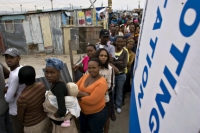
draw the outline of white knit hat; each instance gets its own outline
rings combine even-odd
[[[75,96],[75,98],[78,94],[79,90],[78,91],[78,86],[74,83],[72,82],[70,82],[66,84],[66,86],[68,90],[70,96]]]

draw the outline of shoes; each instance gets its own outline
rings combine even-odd
[[[61,127],[69,127],[70,125],[70,120],[68,120],[64,121],[61,125]]]
[[[117,113],[121,113],[121,108],[117,108]]]
[[[116,117],[114,111],[110,116],[110,118],[112,121],[116,121]]]

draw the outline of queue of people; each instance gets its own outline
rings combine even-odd
[[[0,112],[0,132],[15,133],[62,133],[66,132],[73,133],[78,133],[78,129],[82,133],[108,133],[109,131],[110,120],[115,121],[116,119],[115,111],[120,114],[122,111],[122,106],[125,104],[124,101],[127,92],[130,92],[131,70],[134,64],[135,54],[134,47],[136,47],[136,35],[139,34],[139,30],[129,23],[129,30],[126,30],[127,33],[123,36],[119,36],[115,33],[119,33],[118,24],[111,28],[112,34],[106,29],[101,30],[99,36],[100,42],[95,45],[91,44],[86,47],[87,54],[83,59],[81,63],[74,65],[73,70],[83,72],[83,75],[77,83],[64,83],[60,78],[60,71],[63,69],[64,63],[60,60],[56,58],[50,58],[46,59],[46,64],[44,74],[48,82],[51,83],[51,88],[47,89],[42,82],[36,82],[36,73],[34,67],[30,66],[20,66],[20,53],[18,49],[12,48],[7,49],[4,55],[7,66],[10,68],[10,72],[4,65],[0,64]],[[5,83],[5,79],[8,78],[6,85]]]
[[[124,36],[120,36],[116,35],[117,31],[115,27],[111,27],[111,33],[107,30],[105,29],[101,30],[99,35],[100,41],[95,45],[91,44],[86,47],[87,56],[91,58],[87,61],[94,60],[96,61],[96,67],[93,67],[93,71],[90,70],[90,72],[94,74],[95,72],[95,68],[101,67],[99,72],[97,73],[106,79],[107,85],[107,89],[108,89],[106,93],[104,93],[105,97],[105,102],[107,103],[103,105],[106,106],[107,110],[107,120],[105,121],[103,129],[104,133],[108,133],[109,130],[110,120],[114,121],[117,119],[115,115],[115,111],[120,114],[122,111],[122,107],[125,103],[124,100],[126,96],[126,93],[131,91],[131,82],[132,74],[131,72],[134,64],[135,54],[134,49],[137,45],[135,42],[135,26],[131,24],[130,25],[130,32],[128,32]],[[82,64],[75,65],[74,68],[75,71],[79,69],[79,70],[85,74],[89,73],[89,64],[91,63],[88,63],[87,70],[83,71],[81,71],[83,66],[85,66],[85,56],[83,60],[82,59]],[[91,126],[89,121],[87,125],[83,125],[88,127],[87,131],[89,131],[93,132],[92,129],[92,124]],[[87,130],[85,129],[80,128],[81,132],[85,132]],[[92,52],[88,50],[88,46],[89,47],[93,48]],[[100,61],[100,63],[97,63],[97,61],[98,57]],[[86,96],[89,95],[84,93],[83,96]],[[87,114],[85,118],[89,118]],[[138,34],[139,34],[139,30],[137,30]],[[104,117],[102,115],[102,121]]]

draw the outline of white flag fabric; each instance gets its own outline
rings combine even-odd
[[[129,132],[132,133],[198,133],[200,129],[200,54],[200,7],[199,9],[200,1],[198,0],[147,0],[143,14],[142,24],[136,57],[136,60],[134,68],[134,75],[132,87],[131,98],[130,121]]]

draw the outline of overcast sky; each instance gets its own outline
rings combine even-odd
[[[35,10],[35,5],[37,9],[43,9],[44,6],[44,9],[49,9],[51,8],[51,4],[50,0],[0,0],[0,11],[3,11],[12,12],[12,8],[14,8],[14,11],[21,11],[21,9],[20,5],[22,5],[22,10],[25,11],[31,10]],[[78,7],[82,6],[82,8],[88,8],[90,5],[90,1],[88,0],[53,0],[53,4],[54,8],[70,7],[69,6],[69,4],[72,4],[74,6],[78,6]],[[127,4],[129,9],[138,8],[138,6],[139,0],[113,0],[113,9],[122,9],[126,10],[127,8]],[[96,0],[95,6],[98,7],[99,5],[100,7],[103,2],[103,6],[107,6],[108,4],[108,0]],[[140,0],[140,7],[143,8],[144,6],[144,2],[147,0]],[[93,1],[95,0],[91,0]]]

